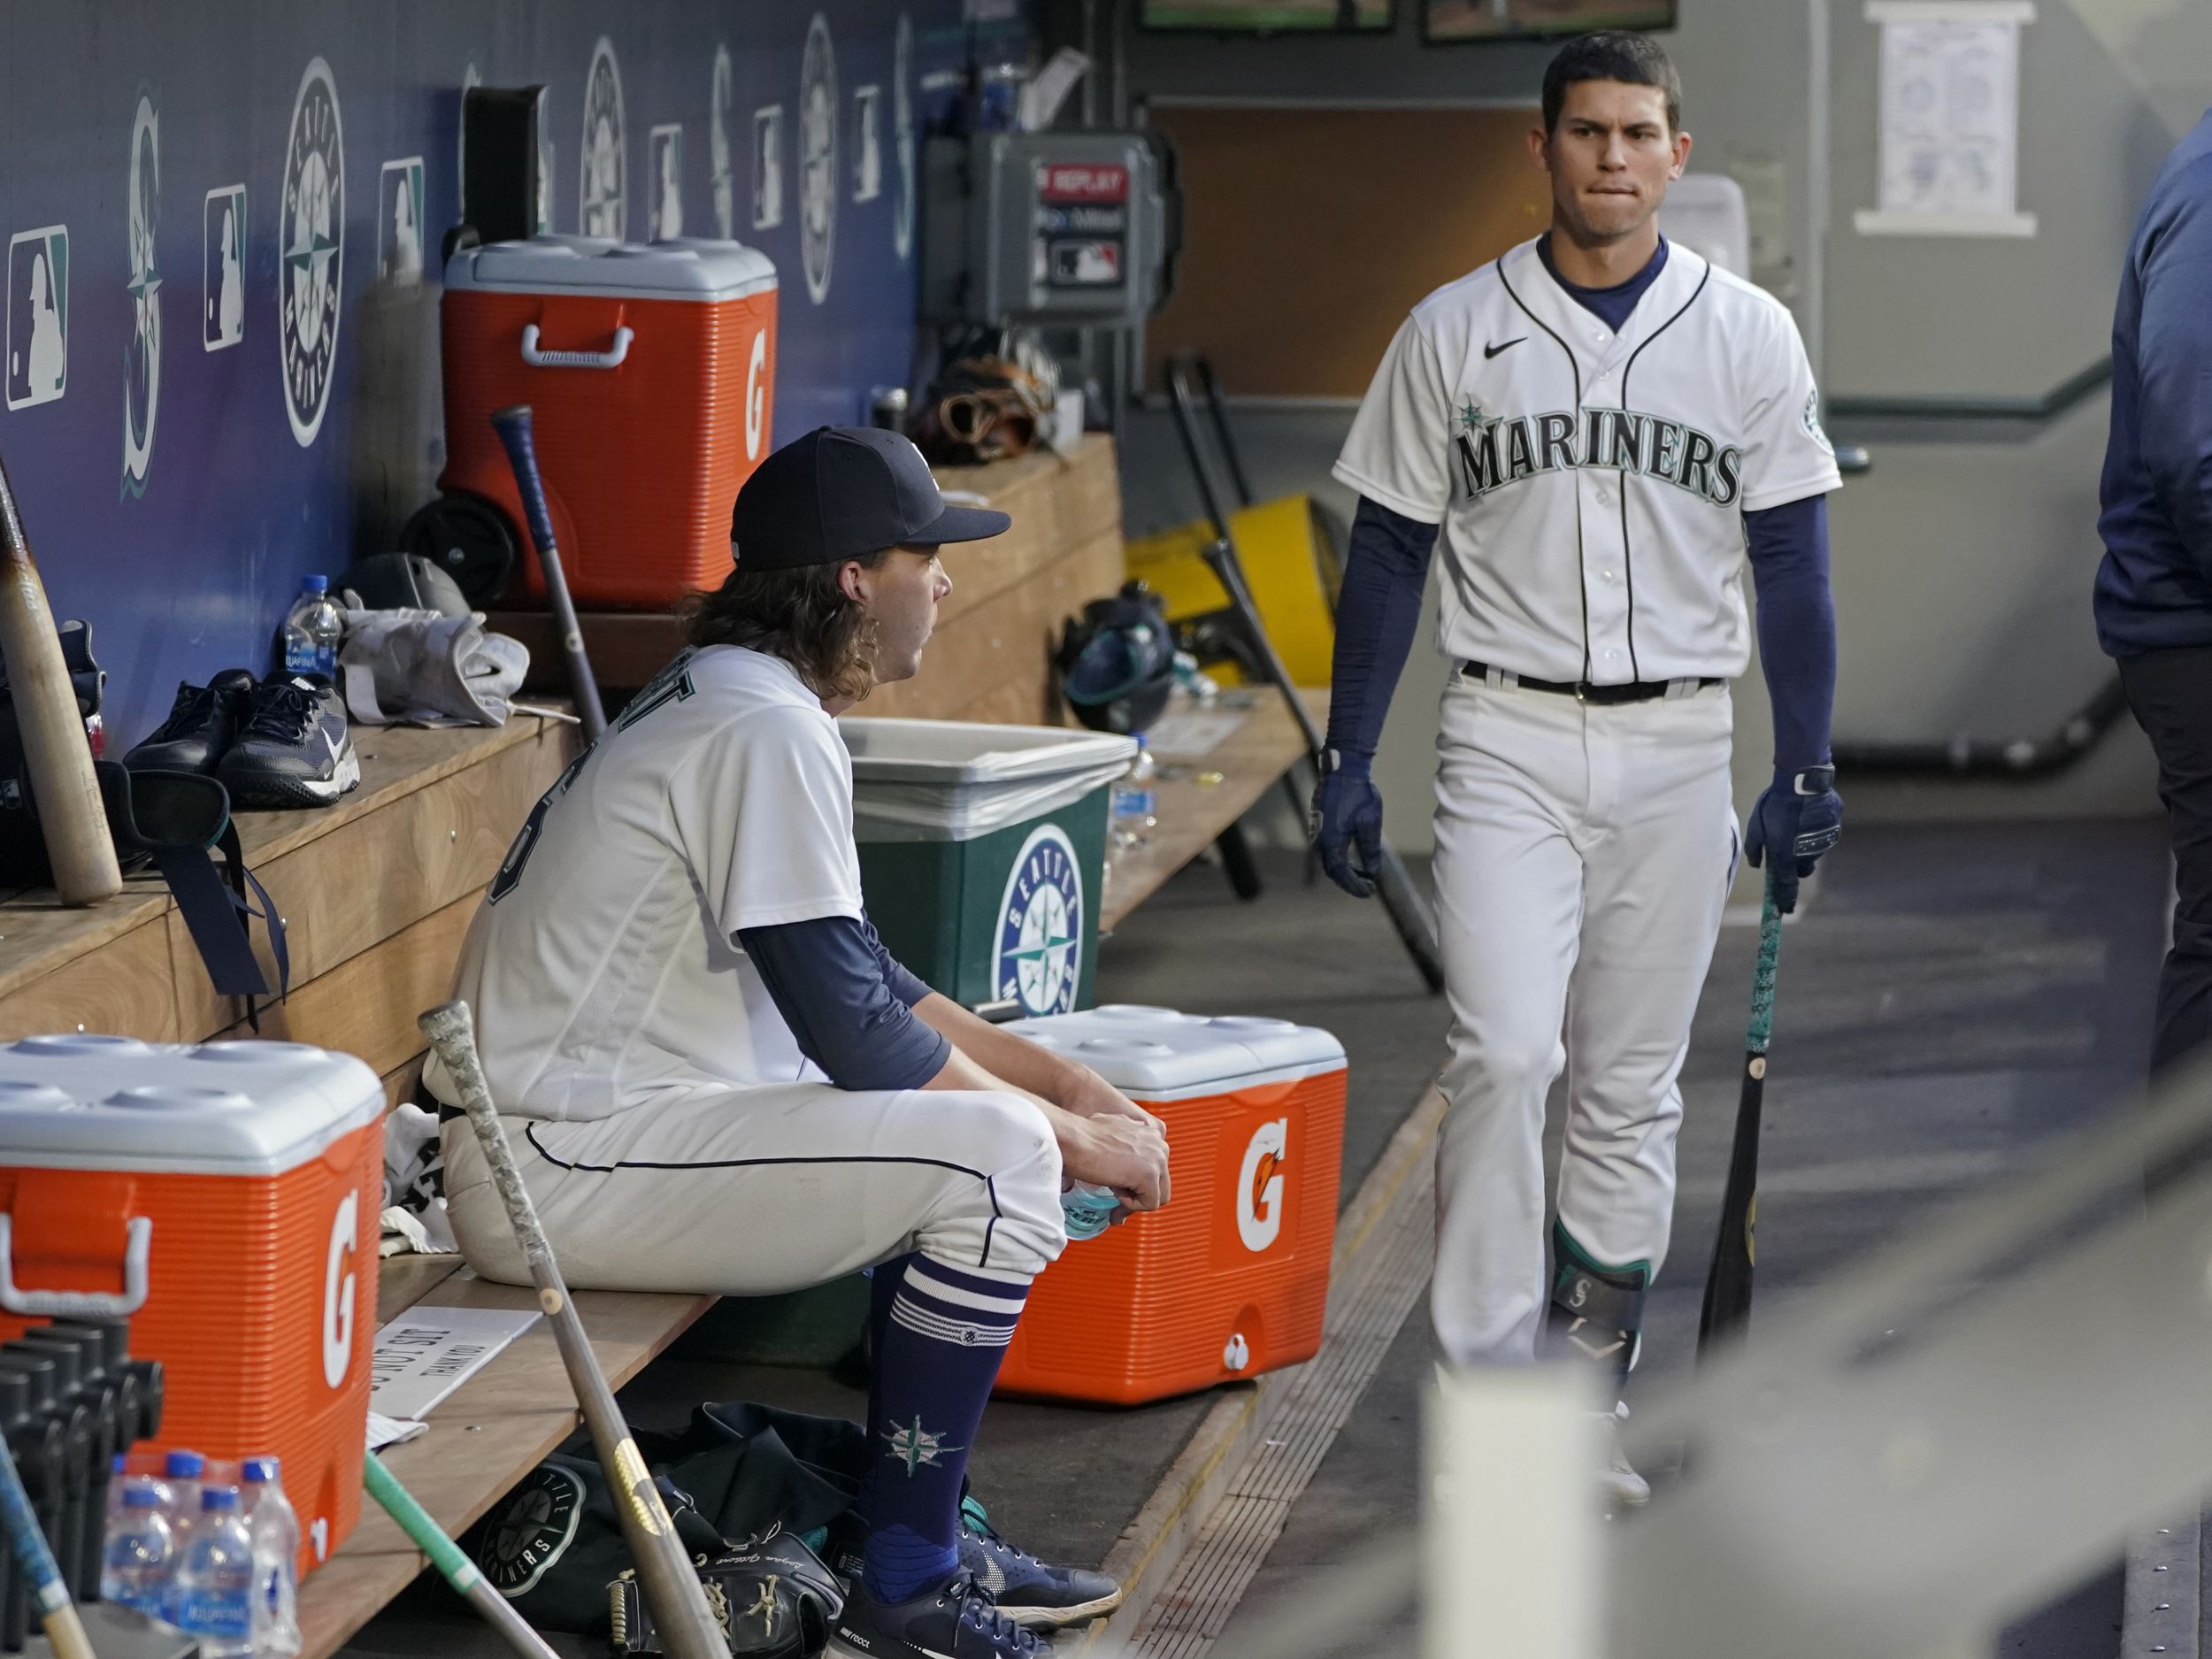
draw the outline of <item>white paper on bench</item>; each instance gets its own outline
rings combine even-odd
[[[1224,713],[1177,710],[1161,716],[1146,732],[1148,745],[1156,756],[1167,757],[1202,757],[1210,752],[1238,730],[1246,717],[1243,711]]]
[[[417,1306],[381,1327],[376,1334],[372,1359],[371,1409],[387,1417],[403,1419],[420,1418],[541,1317],[538,1310]]]

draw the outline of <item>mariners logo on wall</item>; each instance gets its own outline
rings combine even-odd
[[[1025,841],[1010,874],[1001,907],[996,979],[999,997],[1018,1002],[1025,1015],[1040,1016],[1071,1010],[1079,988],[1082,939],[1082,882],[1072,844],[1057,825],[1041,825]]]
[[[729,130],[733,98],[733,69],[727,46],[718,46],[713,64],[710,89],[710,193],[719,236],[726,241],[735,234],[734,182]]]
[[[495,1588],[512,1600],[531,1591],[574,1540],[584,1508],[585,1486],[581,1478],[564,1466],[541,1464],[488,1520],[479,1551],[480,1570]]]
[[[465,66],[461,83],[460,119],[457,125],[456,161],[457,186],[457,200],[461,204],[463,218],[465,223],[466,202],[466,99],[468,92],[482,86],[481,73],[472,58]]]
[[[915,214],[917,153],[911,90],[913,34],[910,15],[901,12],[896,26],[892,85],[894,135],[899,188],[894,216],[894,243],[895,254],[902,259],[908,258],[912,246]]]
[[[305,69],[295,100],[279,211],[280,363],[284,380],[288,418],[296,441],[303,448],[314,442],[327,406],[340,330],[343,229],[345,219],[343,153],[340,110],[332,72],[324,58],[316,56]]]
[[[603,35],[595,44],[587,83],[581,151],[580,229],[584,235],[621,239],[626,235],[626,167],[623,100],[618,65],[611,41]]]
[[[836,207],[839,190],[836,156],[838,110],[834,51],[826,19],[818,12],[810,23],[804,53],[799,104],[801,137],[801,219],[803,262],[810,299],[818,304],[826,298],[830,288]]]
[[[134,119],[127,187],[127,241],[134,333],[126,350],[122,494],[134,498],[143,495],[151,460],[159,392],[161,343],[159,294],[161,280],[156,263],[156,229],[158,204],[158,116],[150,90],[141,89]]]

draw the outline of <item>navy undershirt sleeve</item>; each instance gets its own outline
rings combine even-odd
[[[737,941],[751,960],[803,1053],[840,1088],[873,1090],[919,1087],[938,1075],[949,1054],[950,1042],[910,1011],[929,989],[890,957],[864,918],[828,917],[740,932]]]
[[[1743,515],[1757,595],[1757,623],[1762,664],[1773,708],[1776,770],[1785,773],[1830,764],[1832,720],[1837,671],[1836,621],[1829,577],[1829,542],[1825,495],[1814,495],[1784,505]]]
[[[1418,522],[1363,496],[1355,517],[1336,615],[1328,743],[1340,757],[1366,761],[1375,754],[1394,688],[1417,629],[1428,565],[1439,532],[1437,526]]]

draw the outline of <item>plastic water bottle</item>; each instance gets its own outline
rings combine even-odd
[[[300,593],[284,623],[285,672],[288,674],[313,673],[334,680],[342,626],[339,612],[327,595],[327,577],[316,574],[303,577]]]
[[[152,1479],[162,1511],[181,1546],[182,1537],[199,1517],[202,1483],[206,1463],[202,1455],[188,1449],[175,1449],[166,1454],[161,1475]]]
[[[170,1580],[164,1612],[165,1620],[199,1641],[200,1659],[253,1659],[254,1551],[235,1486],[207,1486],[201,1494],[201,1515],[186,1533],[180,1559]]]
[[[1157,820],[1155,815],[1156,798],[1153,786],[1157,766],[1143,734],[1136,735],[1137,751],[1125,775],[1115,784],[1110,799],[1110,841],[1117,850],[1148,845]]]
[[[1061,1196],[1066,1233],[1071,1241],[1079,1242],[1099,1237],[1108,1229],[1117,1210],[1122,1207],[1119,1198],[1110,1188],[1079,1181],[1064,1191]]]
[[[121,1493],[106,1527],[100,1583],[101,1599],[158,1618],[164,1615],[164,1602],[175,1556],[174,1533],[160,1509],[161,1494],[157,1483],[149,1477],[121,1482]]]
[[[301,1537],[297,1519],[280,1483],[279,1458],[265,1456],[245,1460],[242,1469],[246,1517],[252,1544],[254,1570],[253,1650],[257,1659],[292,1659],[303,1647],[296,1606],[296,1566]]]

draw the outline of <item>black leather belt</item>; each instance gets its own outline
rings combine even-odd
[[[1498,670],[1507,685],[1528,690],[1572,696],[1578,702],[1605,705],[1636,703],[1665,698],[1671,695],[1686,695],[1687,690],[1709,688],[1724,683],[1722,677],[1701,677],[1692,680],[1600,685],[1588,682],[1555,682],[1516,674],[1510,671]],[[1463,662],[1461,672],[1472,679],[1486,680],[1494,672],[1490,665],[1472,661]]]

